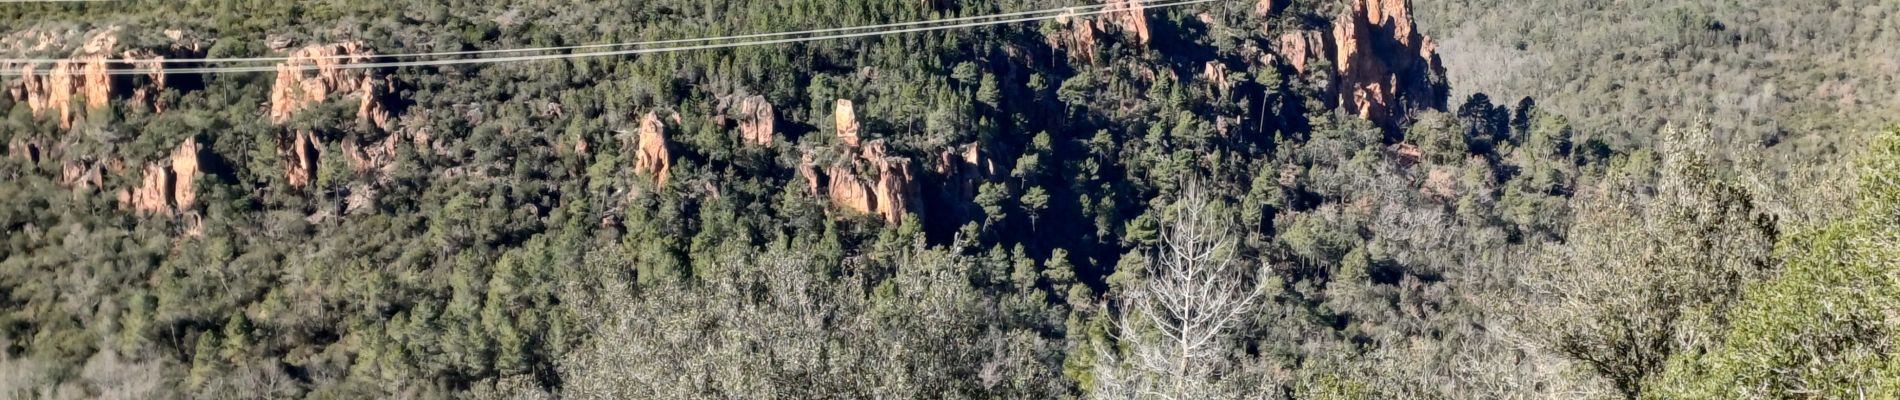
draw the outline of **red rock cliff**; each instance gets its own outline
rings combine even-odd
[[[120,96],[130,97],[133,104],[149,106],[161,111],[165,106],[159,102],[158,95],[167,86],[164,59],[169,56],[195,57],[202,54],[201,46],[193,40],[187,40],[181,32],[167,31],[175,42],[167,48],[124,49],[118,42],[120,30],[109,28],[94,35],[69,58],[47,65],[20,65],[21,78],[11,84],[8,93],[17,101],[27,104],[36,116],[56,118],[63,128],[70,128],[86,111],[108,106],[113,98]],[[143,74],[115,75],[110,71],[127,69],[147,71]]]
[[[150,163],[144,168],[141,185],[121,196],[121,200],[137,211],[152,214],[167,214],[177,211],[187,211],[196,207],[196,196],[195,183],[199,171],[201,147],[194,137],[182,143],[171,153],[169,160]]]
[[[1431,39],[1418,33],[1411,15],[1409,0],[1354,0],[1350,8],[1334,21],[1333,44],[1339,106],[1359,116],[1392,129],[1413,110],[1428,109],[1444,109],[1449,93],[1443,82],[1444,70]]]
[[[827,169],[825,174],[830,178],[827,193],[832,202],[842,208],[860,214],[875,215],[892,224],[901,224],[908,213],[917,212],[921,190],[909,158],[889,156],[883,140],[874,140],[864,144],[858,157]],[[871,175],[863,176],[858,173],[867,169]]]
[[[1146,16],[1145,0],[1104,0],[1106,13],[1082,17],[1074,17],[1066,16],[1056,19],[1057,23],[1065,27],[1045,38],[1053,48],[1068,50],[1071,57],[1086,60],[1092,59],[1100,36],[1119,33],[1124,35],[1139,45],[1145,46],[1151,41],[1151,32]]]
[[[301,111],[326,101],[333,95],[356,97],[359,102],[358,117],[386,130],[390,119],[390,112],[383,102],[390,89],[390,82],[381,76],[376,69],[350,67],[374,62],[376,54],[355,41],[344,43],[310,46],[291,52],[289,60],[277,65],[277,74],[271,90],[269,115],[274,123],[284,123]]]

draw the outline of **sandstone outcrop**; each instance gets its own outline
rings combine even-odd
[[[1285,8],[1287,0],[1257,0],[1255,8],[1255,13],[1259,16],[1266,16],[1270,15],[1275,11]]]
[[[1108,13],[1103,16],[1115,30],[1135,38],[1139,44],[1146,45],[1151,41],[1151,34],[1145,13],[1144,0],[1106,0],[1108,5],[1105,9]]]
[[[305,188],[315,182],[323,145],[314,133],[305,131],[292,133],[292,138],[280,140],[280,153],[284,161],[288,183],[293,188]],[[281,145],[289,145],[282,148]]]
[[[8,156],[26,161],[29,164],[37,164],[42,160],[48,158],[46,152],[45,140],[31,139],[22,136],[13,138],[8,145]]]
[[[1201,78],[1218,89],[1221,94],[1231,93],[1236,84],[1228,78],[1229,71],[1225,64],[1218,61],[1209,61],[1204,66]]]
[[[817,170],[812,153],[807,152],[802,154],[800,163],[797,169],[798,174],[807,182],[807,187],[808,193],[814,196],[823,195],[821,179]]]
[[[915,210],[921,196],[917,178],[908,158],[888,156],[884,140],[872,140],[863,146],[858,158],[828,168],[826,174],[829,179],[827,193],[832,202],[842,208],[860,214],[874,215],[892,224],[902,223],[906,215]],[[869,175],[860,175],[859,171],[869,170]]]
[[[288,60],[277,65],[277,74],[271,90],[269,115],[273,123],[285,123],[299,112],[326,101],[333,96],[354,96],[359,103],[357,118],[387,130],[391,114],[384,101],[390,92],[391,82],[381,76],[376,69],[350,67],[354,65],[373,63],[377,55],[356,41],[333,44],[308,46],[290,53]]]
[[[936,173],[943,178],[944,187],[941,192],[946,204],[957,204],[966,203],[974,199],[982,182],[998,176],[1000,172],[995,162],[989,158],[978,142],[965,145],[947,148],[940,152]]]
[[[390,166],[397,153],[400,142],[398,134],[384,135],[383,140],[364,143],[356,139],[347,139],[343,141],[342,150],[347,158],[352,170],[357,173],[369,173],[384,170]]]
[[[1339,106],[1389,129],[1396,127],[1399,120],[1413,110],[1430,109],[1443,110],[1450,92],[1443,82],[1445,72],[1432,41],[1417,32],[1410,11],[1410,0],[1354,0],[1351,7],[1335,20],[1333,36],[1335,50],[1336,86]]]
[[[1313,31],[1296,31],[1283,34],[1275,41],[1278,52],[1298,73],[1306,73],[1310,59],[1329,56],[1332,52],[1324,34]]]
[[[142,183],[129,192],[121,195],[121,202],[142,213],[157,214],[168,214],[178,211],[187,211],[196,207],[196,195],[195,182],[199,171],[201,147],[195,138],[187,140],[172,152],[169,160],[147,164],[143,171]]]
[[[49,66],[27,65],[20,67],[22,78],[12,83],[7,91],[15,100],[26,104],[36,116],[55,118],[63,128],[70,129],[82,116],[84,111],[107,106],[115,96],[129,96],[134,104],[149,106],[160,111],[166,106],[160,102],[158,94],[166,88],[165,58],[169,56],[193,57],[202,54],[201,45],[177,31],[165,32],[175,41],[167,48],[122,49],[118,42],[120,30],[109,28],[94,35],[69,58],[58,61]],[[133,69],[149,72],[139,75],[113,75],[113,69]]]
[[[860,144],[860,125],[856,116],[854,104],[851,100],[839,99],[834,104],[834,118],[836,135],[844,145],[856,149]]]
[[[745,142],[751,144],[770,147],[776,135],[776,113],[772,105],[762,96],[750,96],[739,102],[737,113],[737,118],[739,129]]]
[[[873,197],[870,193],[869,185],[860,178],[854,168],[857,163],[853,162],[827,168],[826,175],[829,179],[827,193],[832,202],[841,208],[859,214],[870,214],[874,212]]]
[[[652,177],[657,186],[664,186],[669,178],[671,159],[665,132],[665,125],[656,113],[649,112],[641,118],[635,144],[636,148],[634,154],[634,172]]]
[[[871,189],[875,201],[872,205],[873,212],[888,222],[894,224],[901,223],[906,214],[918,203],[920,190],[909,159],[900,157],[890,157],[885,152],[884,142],[880,139],[865,145],[862,158],[877,173],[877,179]]]
[[[1151,41],[1151,31],[1145,13],[1144,0],[1105,0],[1104,14],[1089,17],[1063,16],[1056,19],[1056,23],[1065,27],[1045,38],[1053,48],[1067,50],[1072,58],[1092,60],[1099,38],[1103,35],[1120,33],[1132,39],[1136,44],[1145,46]]]
[[[171,171],[175,180],[174,190],[172,194],[172,203],[176,209],[190,209],[196,206],[196,192],[195,184],[198,176],[201,171],[202,158],[201,153],[202,147],[195,138],[191,138],[180,145],[171,155]]]

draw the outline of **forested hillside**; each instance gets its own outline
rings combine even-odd
[[[838,1],[194,1],[0,4],[0,112],[0,228],[0,398],[1266,398],[1882,398],[1900,395],[1900,253],[1900,130],[1877,129],[1896,120],[1893,4],[1777,5],[1494,4],[1478,1],[1374,0],[1069,1],[1043,0]],[[476,60],[514,49],[660,41],[1016,15],[1073,6],[1105,6],[1034,21],[852,38],[615,55],[568,47],[554,60],[400,66],[426,52]],[[1585,47],[1566,28],[1613,30]]]
[[[1719,1],[1542,1],[1448,0],[1418,2],[1419,18],[1439,34],[1450,78],[1459,96],[1482,92],[1505,98],[1533,97],[1547,110],[1570,117],[1581,135],[1628,148],[1653,146],[1663,125],[1704,117],[1715,126],[1720,151],[1733,153],[1737,168],[1760,194],[1790,205],[1823,202],[1842,205],[1851,199],[1836,161],[1854,158],[1870,135],[1893,123],[1900,105],[1900,49],[1889,44],[1900,42],[1900,4],[1890,0],[1806,1],[1723,0]],[[1807,220],[1816,209],[1795,209],[1777,211]]]

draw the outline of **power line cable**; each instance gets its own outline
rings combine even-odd
[[[321,67],[314,65],[303,65],[286,67],[294,72],[323,69],[333,69],[337,70],[456,65],[533,61],[626,55],[631,55],[732,48],[748,46],[795,43],[837,39],[842,39],[955,29],[1047,20],[1066,17],[1079,17],[1129,11],[1121,9],[1081,12],[1067,12],[1055,15],[1016,18],[938,26],[807,37],[670,47],[577,53],[480,58],[362,63]],[[198,74],[272,72],[280,70],[277,66],[244,66],[165,69],[124,69],[107,71],[105,75],[148,75],[156,73],[173,74]],[[1146,8],[1167,8],[1214,2],[1223,0],[1179,0],[1145,5]],[[22,76],[21,70],[0,71],[0,76]],[[722,40],[716,37],[706,41]]]
[[[651,41],[529,48],[477,50],[444,52],[423,52],[370,55],[375,58],[415,58],[557,51],[648,46],[726,40],[749,39],[880,29],[939,24],[1042,14],[1079,12],[1107,7],[1112,4],[1068,7],[976,16],[851,27],[818,29],[798,31],[749,34],[707,38],[676,39]],[[294,57],[278,57],[200,58],[129,61],[122,59],[106,59],[107,64],[184,64],[263,62],[284,62]],[[0,58],[0,64],[47,63],[67,61],[59,58]],[[301,59],[346,59],[359,57],[348,55],[305,57]]]

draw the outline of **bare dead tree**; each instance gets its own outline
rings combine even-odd
[[[1099,358],[1093,395],[1103,398],[1196,399],[1241,397],[1220,389],[1220,374],[1231,365],[1232,335],[1259,303],[1265,289],[1256,278],[1265,272],[1248,268],[1236,257],[1234,235],[1213,201],[1196,185],[1190,184],[1176,203],[1173,219],[1163,227],[1162,239],[1149,274],[1123,294],[1117,328],[1123,352],[1097,347]]]

